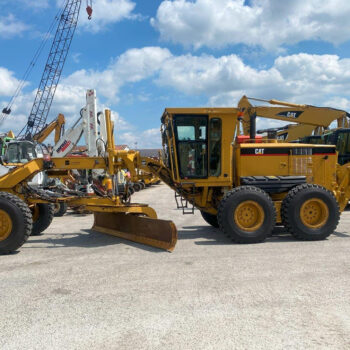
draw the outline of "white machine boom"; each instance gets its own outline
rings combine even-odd
[[[105,150],[104,146],[107,138],[106,128],[103,117],[99,123],[96,104],[96,91],[90,88],[86,93],[86,106],[82,108],[80,113],[81,115],[71,128],[67,130],[53,148],[52,157],[64,157],[71,152],[78,143],[84,134],[85,140],[85,144],[87,148],[87,155],[90,157],[100,156]]]

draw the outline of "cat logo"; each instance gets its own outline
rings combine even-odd
[[[264,154],[264,149],[260,148],[256,148],[255,150],[255,154],[257,155]]]
[[[304,112],[302,111],[283,111],[279,113],[278,112],[277,116],[281,116],[286,117],[291,119],[295,119],[299,118],[299,116]]]

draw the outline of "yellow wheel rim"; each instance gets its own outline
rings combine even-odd
[[[264,210],[260,204],[254,201],[244,201],[238,205],[234,212],[234,220],[237,225],[240,229],[245,231],[252,232],[260,228],[264,222],[265,216]]]
[[[60,204],[59,203],[55,203],[54,206],[54,212],[55,214],[59,212],[58,211],[60,210]]]
[[[329,216],[329,211],[328,207],[324,201],[315,197],[304,202],[300,209],[300,216],[302,223],[306,226],[310,228],[315,229],[319,228],[325,225],[328,220]]]
[[[7,239],[10,234],[12,230],[12,221],[8,213],[3,210],[0,209],[0,241]]]
[[[39,205],[34,205],[34,207],[30,209],[32,209],[32,218],[33,222],[36,222],[38,219],[40,214],[40,210],[38,206]]]

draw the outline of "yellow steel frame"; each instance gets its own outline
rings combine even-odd
[[[132,155],[122,151],[115,151],[112,125],[110,111],[106,109],[107,141],[107,157],[88,157],[86,158],[82,157],[52,158],[48,161],[41,159],[36,159],[32,160],[27,163],[18,165],[6,174],[0,177],[0,190],[15,194],[26,201],[30,205],[46,201],[29,194],[25,190],[26,182],[43,170],[47,170],[50,176],[55,176],[65,174],[66,171],[74,169],[106,169],[109,175],[115,174],[123,167],[129,167],[132,160]],[[106,212],[127,213],[143,215],[153,218],[157,218],[156,212],[145,204],[134,204],[127,205],[123,204],[119,196],[114,196],[108,197],[99,197],[95,196],[79,197],[65,197],[53,199],[58,202],[65,201],[74,206],[84,206],[88,210],[96,212]]]

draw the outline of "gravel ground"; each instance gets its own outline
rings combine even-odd
[[[154,207],[161,218],[172,219],[178,227],[179,240],[173,254],[90,231],[93,216],[71,214],[55,219],[43,236],[30,238],[17,254],[0,257],[0,349],[350,349],[350,266],[349,262],[350,242],[350,212],[344,212],[336,233],[327,240],[316,242],[300,242],[278,229],[265,243],[252,245],[234,245],[219,231],[207,225],[199,214],[182,216],[180,211],[176,210],[172,192],[164,184],[136,193],[133,200],[148,203]]]

